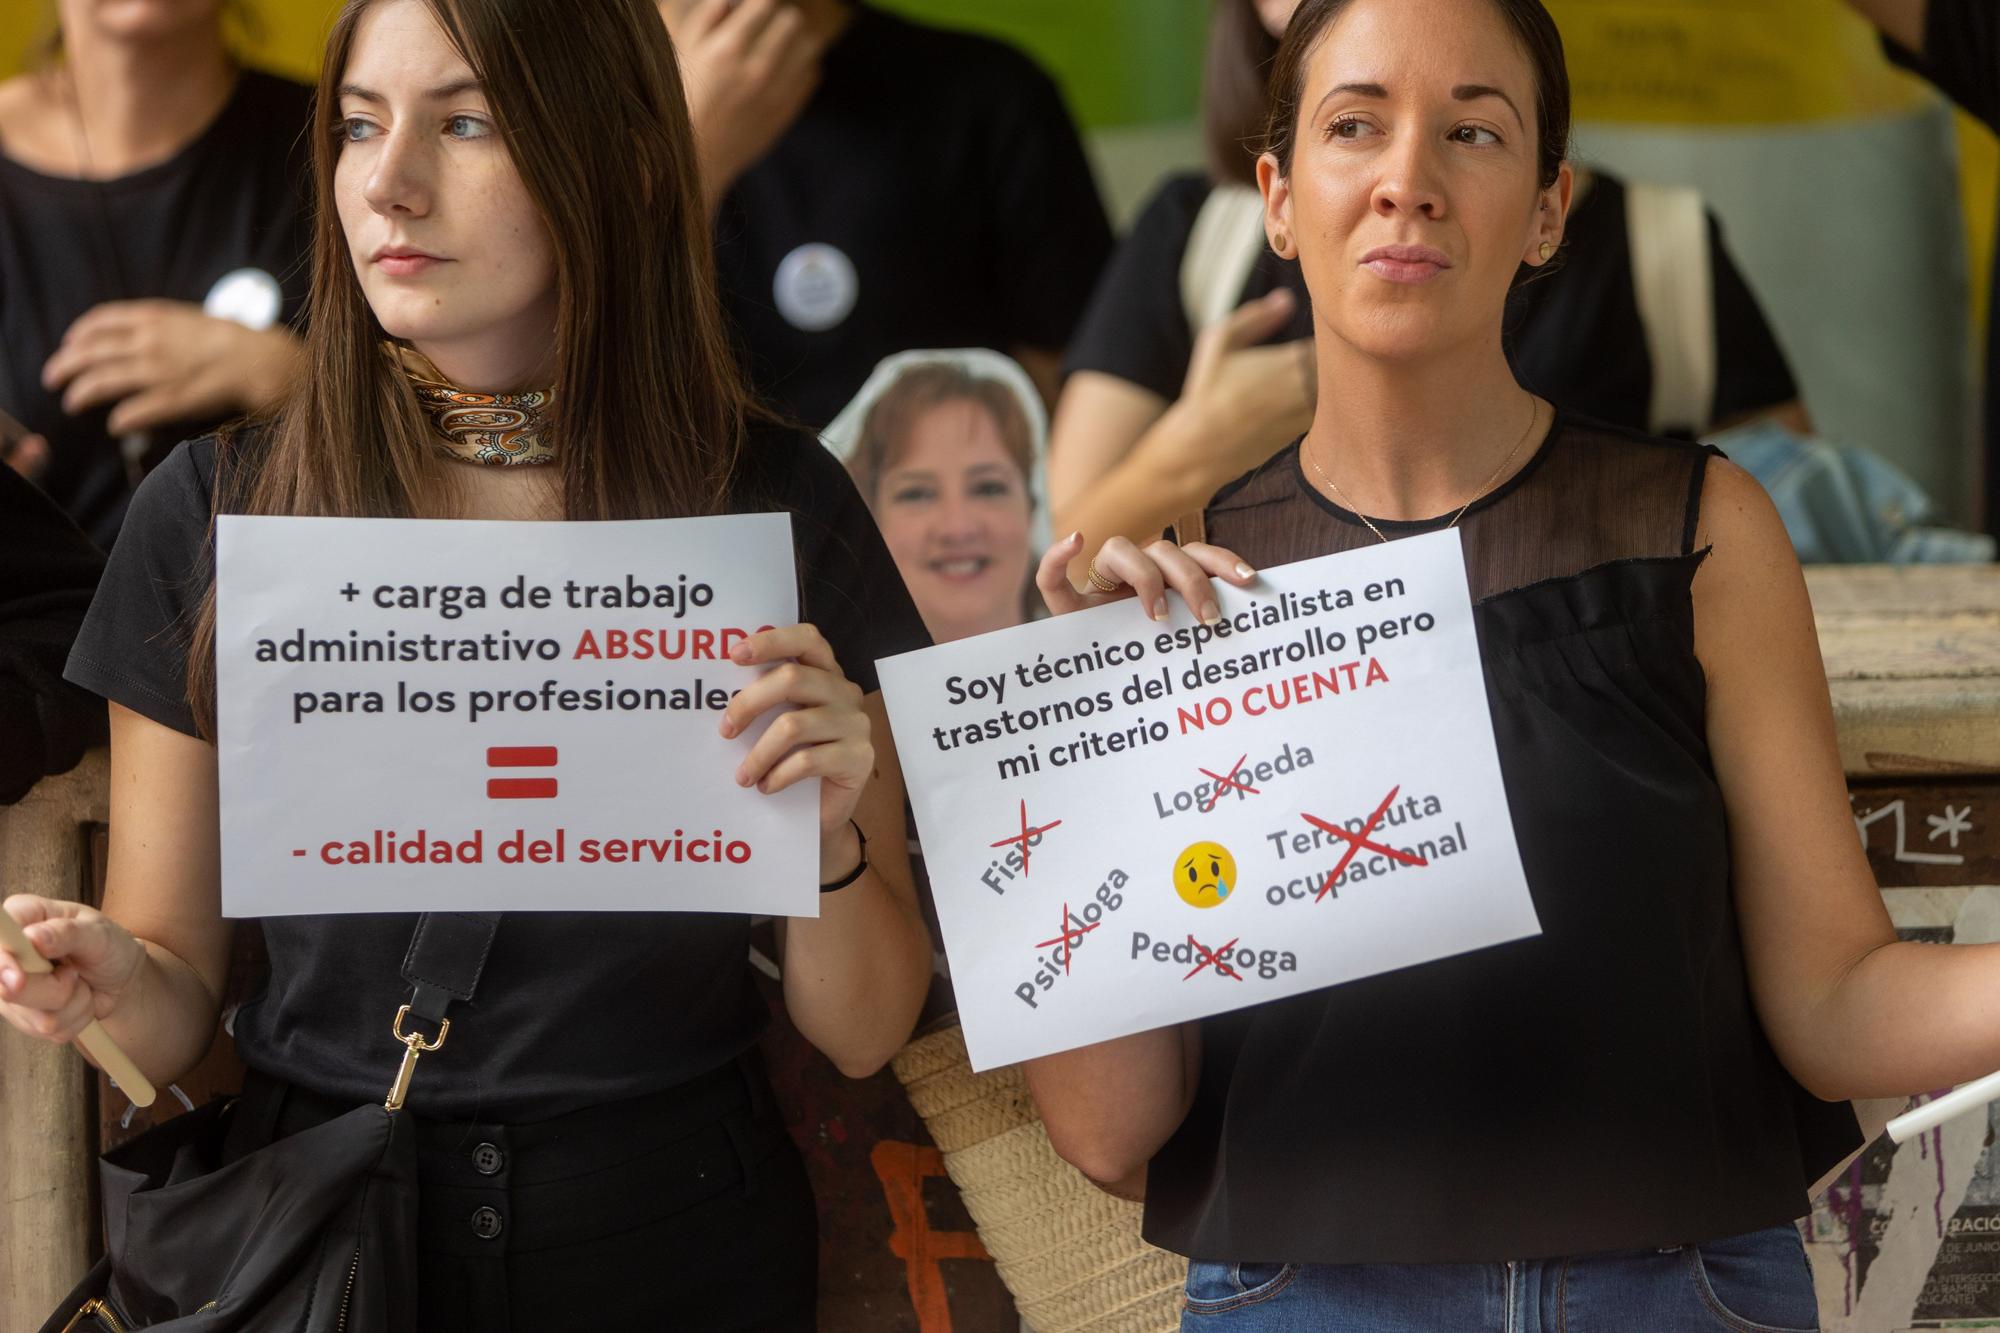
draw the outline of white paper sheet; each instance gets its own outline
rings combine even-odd
[[[1134,599],[885,660],[878,668],[915,810],[973,1067],[982,1069],[1216,1013],[1539,933],[1507,812],[1457,532],[1449,531],[1268,570],[1246,591],[1217,582],[1227,635],[1199,627],[1176,596],[1169,623],[1150,622]]]

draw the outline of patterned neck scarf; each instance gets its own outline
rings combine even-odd
[[[406,344],[386,343],[385,349],[409,382],[425,414],[440,452],[453,460],[488,465],[540,465],[555,461],[554,449],[547,436],[547,415],[553,394],[549,391],[493,394],[468,391],[448,383],[428,359]]]

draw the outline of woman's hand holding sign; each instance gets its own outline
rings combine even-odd
[[[762,631],[736,644],[731,659],[744,666],[781,662],[734,696],[718,728],[724,737],[740,736],[761,715],[780,704],[793,706],[773,722],[740,762],[733,777],[740,787],[754,785],[765,793],[779,792],[806,778],[821,778],[820,823],[823,881],[834,880],[851,868],[858,850],[846,847],[845,832],[873,770],[875,757],[869,718],[862,708],[863,691],[846,678],[825,639],[813,625],[803,624]],[[846,859],[829,873],[825,861],[829,851]]]
[[[1221,614],[1209,580],[1220,577],[1241,588],[1256,580],[1256,571],[1231,551],[1199,542],[1181,546],[1162,538],[1141,548],[1122,536],[1109,539],[1089,565],[1094,578],[1083,590],[1069,582],[1067,567],[1082,551],[1082,533],[1073,533],[1047,550],[1037,571],[1036,582],[1051,613],[1060,615],[1136,594],[1153,620],[1167,619],[1166,589],[1177,591],[1204,624],[1214,624]]]
[[[741,666],[775,665],[733,697],[719,726],[725,738],[743,734],[758,717],[781,705],[790,705],[752,745],[734,773],[737,784],[775,793],[807,778],[820,778],[821,883],[842,886],[822,896],[818,918],[780,918],[786,1008],[799,1031],[850,1077],[864,1077],[881,1067],[907,1039],[922,1000],[931,963],[930,945],[908,873],[902,782],[878,694],[866,694],[844,675],[828,643],[813,625],[801,624],[760,631],[732,648],[731,659]],[[849,821],[867,838],[866,858]]]

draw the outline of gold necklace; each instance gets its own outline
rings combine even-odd
[[[1487,494],[1532,433],[1539,419],[1540,399],[1531,397],[1531,418],[1527,428],[1478,490],[1453,516],[1442,530],[1453,529],[1471,506]],[[1306,450],[1302,440],[1300,451],[1308,463],[1343,506],[1360,518],[1381,543],[1387,544],[1390,540],[1374,522],[1348,498],[1329,474]]]

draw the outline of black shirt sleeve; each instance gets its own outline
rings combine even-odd
[[[1708,216],[1714,307],[1717,376],[1711,419],[1719,421],[1792,402],[1799,397],[1798,387],[1772,328],[1756,298],[1725,245],[1720,223],[1712,212]]]
[[[1194,222],[1210,189],[1208,182],[1198,174],[1168,178],[1151,198],[1106,267],[1069,350],[1064,373],[1086,370],[1111,375],[1146,389],[1171,402],[1180,396],[1192,352],[1193,336],[1182,301],[1179,273]]]
[[[1884,36],[1883,49],[1891,61],[1926,78],[1959,105],[1992,128],[2000,129],[2000,10],[1989,0],[1928,0],[1923,54],[1912,52]]]
[[[182,444],[140,485],[64,673],[70,681],[186,735],[200,736],[186,696],[187,644],[192,624],[213,574],[209,527],[214,459],[213,438]]]
[[[982,107],[976,123],[986,137],[987,159],[991,164],[987,243],[993,280],[990,288],[1002,303],[999,322],[1008,335],[1008,346],[1059,351],[1068,343],[1113,246],[1111,228],[1075,125],[1053,80],[1024,55],[1004,49],[1007,91]]]
[[[842,465],[811,435],[788,428],[754,429],[746,445],[738,506],[741,511],[777,510],[791,513],[800,584],[802,621],[815,625],[826,639],[845,675],[868,693],[880,689],[874,664],[880,659],[928,646],[931,639],[868,509]]]
[[[82,623],[104,565],[104,558],[51,500],[9,468],[0,465],[0,627],[0,805],[18,801],[40,778],[73,768],[88,748],[105,740],[107,725],[103,701],[61,679],[62,665]]]

